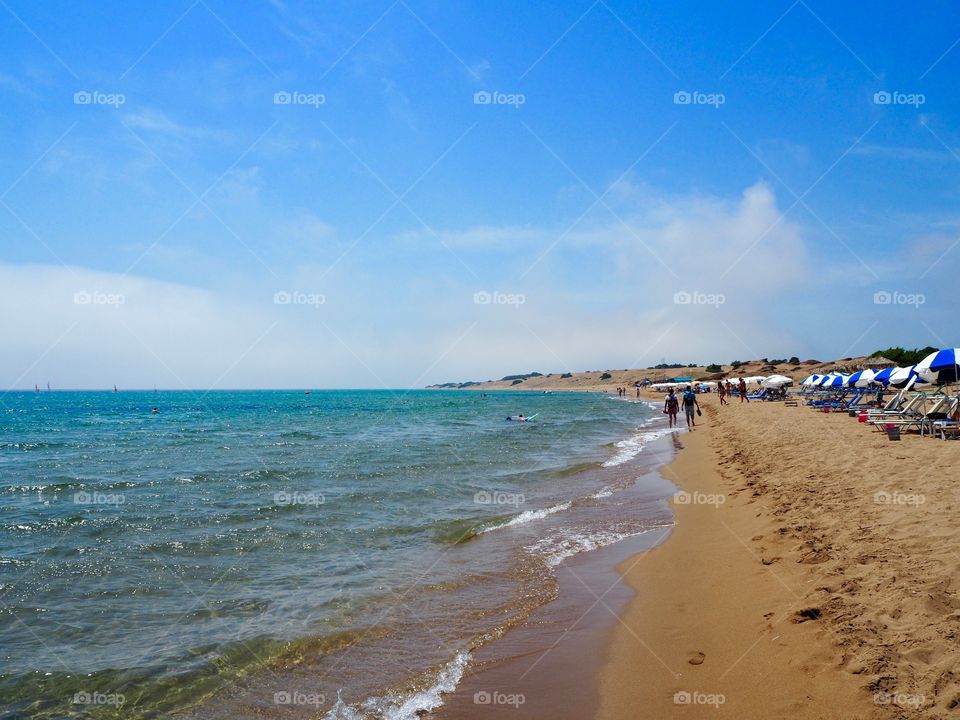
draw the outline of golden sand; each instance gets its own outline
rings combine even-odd
[[[758,402],[719,407],[713,395],[705,400],[702,428],[681,437],[687,446],[663,473],[685,491],[692,503],[675,505],[677,527],[662,546],[631,559],[621,568],[638,594],[621,619],[600,678],[601,718],[951,718],[960,717],[960,549],[957,512],[960,506],[960,444],[907,435],[899,443],[843,414],[818,413],[808,408]]]

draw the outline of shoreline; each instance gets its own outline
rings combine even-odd
[[[684,436],[686,447],[662,472],[693,501],[673,504],[676,526],[666,542],[620,566],[635,595],[622,615],[599,674],[600,720],[627,720],[641,707],[652,717],[769,718],[948,718],[960,708],[960,679],[954,671],[960,658],[960,600],[955,589],[960,559],[955,549],[956,482],[948,473],[929,471],[956,463],[952,444],[913,436],[894,443],[847,416],[765,402],[720,409],[714,396],[703,396],[704,427]],[[906,506],[883,500],[899,493],[924,500]]]
[[[471,665],[452,693],[445,697],[443,705],[432,712],[430,717],[473,720],[508,711],[518,717],[544,719],[594,717],[600,704],[599,689],[595,681],[615,625],[635,594],[618,568],[621,564],[662,544],[674,529],[672,523],[567,558],[554,568],[558,586],[557,596],[492,643],[477,649],[471,660]],[[621,491],[650,501],[666,502],[677,488],[663,475],[662,469],[677,456],[679,433],[668,433],[650,441],[637,456],[622,467],[636,476],[629,489]],[[490,703],[478,702],[477,695],[488,698]],[[522,702],[511,705],[510,700],[518,698]]]
[[[802,581],[796,569],[778,566],[775,571],[747,545],[762,532],[754,510],[742,496],[728,497],[729,491],[719,473],[721,460],[712,447],[720,409],[709,401],[703,402],[705,423],[684,437],[686,446],[661,472],[689,498],[688,504],[672,502],[676,525],[666,543],[621,565],[625,578],[636,594],[621,617],[622,625],[615,629],[599,679],[601,703],[597,717],[603,720],[619,720],[631,717],[637,705],[648,709],[652,717],[687,716],[753,718],[867,718],[877,710],[854,677],[834,670],[840,657],[816,622],[806,622],[801,615],[811,604],[791,590]]]

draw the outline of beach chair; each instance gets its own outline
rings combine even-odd
[[[948,432],[954,440],[960,429],[960,421],[952,419],[960,405],[960,397],[945,396],[936,403],[925,416],[920,426],[921,436],[927,434],[933,437],[939,434],[942,440],[946,440]]]
[[[916,396],[909,396],[903,390],[899,390],[882,408],[867,409],[868,417],[877,416],[885,414],[896,413],[902,410],[904,405]]]
[[[749,391],[745,398],[752,400],[763,400],[767,398],[768,392],[768,388],[764,388],[758,393],[750,394]]]
[[[868,411],[867,418],[867,423],[873,425],[884,425],[894,423],[898,421],[912,420],[917,421],[925,415],[924,406],[927,398],[926,393],[920,392],[915,395],[904,404],[901,409],[879,412],[874,412]]]

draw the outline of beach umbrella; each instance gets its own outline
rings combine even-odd
[[[890,378],[894,371],[899,368],[885,368],[877,372],[876,373],[873,378],[873,382],[886,386],[890,383]]]
[[[822,375],[818,381],[817,386],[823,387],[827,387],[835,376],[832,374],[828,374],[826,375]]]
[[[771,375],[762,382],[763,387],[781,387],[794,383],[791,378],[781,375]]]
[[[833,388],[841,388],[845,386],[848,377],[842,374],[838,374],[833,376],[827,386]]]
[[[823,377],[817,374],[812,374],[802,380],[800,384],[808,387],[816,385],[818,381]]]
[[[847,380],[847,387],[865,388],[869,386],[873,381],[876,374],[872,369],[865,369],[856,372],[849,376]]]
[[[925,381],[917,374],[915,365],[904,368],[896,368],[889,378],[889,385],[899,389],[905,388],[909,386],[911,387],[918,384],[925,384]]]
[[[949,348],[940,350],[930,354],[914,367],[919,376],[928,382],[943,385],[957,383],[960,379],[960,348]]]

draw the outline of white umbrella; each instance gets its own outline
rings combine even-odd
[[[793,383],[793,379],[782,375],[771,375],[762,382],[762,386],[767,387],[782,387]]]

